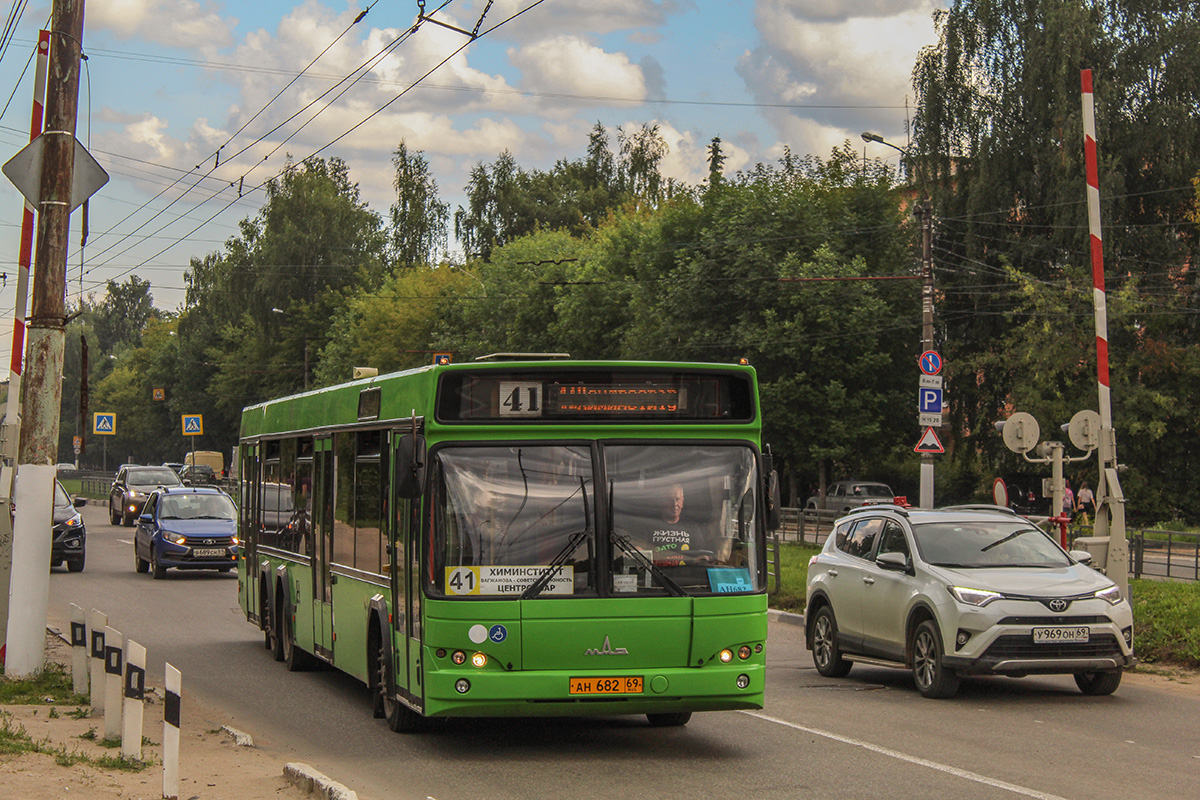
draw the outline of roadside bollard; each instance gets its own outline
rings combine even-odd
[[[128,759],[141,760],[142,754],[141,745],[142,741],[145,686],[145,666],[146,648],[132,640],[127,640],[125,651],[125,673],[122,724],[122,756]]]
[[[89,690],[88,659],[89,655],[87,637],[86,616],[84,610],[76,604],[70,604],[71,614],[72,673],[73,681],[73,690],[75,694],[87,694]]]
[[[90,705],[94,711],[102,714],[104,710],[105,666],[105,631],[107,624],[107,615],[93,608],[89,613],[88,624],[90,635],[91,654],[90,677]]]
[[[104,719],[104,738],[111,740],[121,737],[122,695],[123,637],[121,633],[110,627],[106,627],[104,648],[105,654]]]
[[[165,669],[164,727],[163,740],[163,784],[162,797],[166,800],[178,800],[179,786],[178,759],[179,755],[181,698],[181,672],[167,662]]]

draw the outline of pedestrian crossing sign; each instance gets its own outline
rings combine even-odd
[[[115,413],[97,412],[93,416],[93,435],[115,435]]]
[[[202,415],[182,415],[182,433],[186,436],[203,435],[203,424]]]

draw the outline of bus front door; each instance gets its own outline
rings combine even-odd
[[[315,653],[325,659],[333,661],[332,578],[330,567],[332,551],[335,468],[331,436],[314,440],[314,509],[315,523],[313,585],[313,636]]]

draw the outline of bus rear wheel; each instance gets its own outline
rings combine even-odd
[[[276,628],[281,645],[283,660],[288,671],[294,672],[307,671],[313,668],[315,661],[313,656],[296,645],[295,640],[291,615],[276,607]]]
[[[656,727],[676,727],[686,725],[690,718],[693,712],[676,712],[672,713],[651,713],[647,714],[647,718],[651,726]]]

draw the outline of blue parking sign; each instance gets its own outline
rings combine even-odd
[[[930,413],[941,414],[943,406],[942,399],[943,390],[940,388],[922,387],[919,390],[919,409],[920,413]]]

